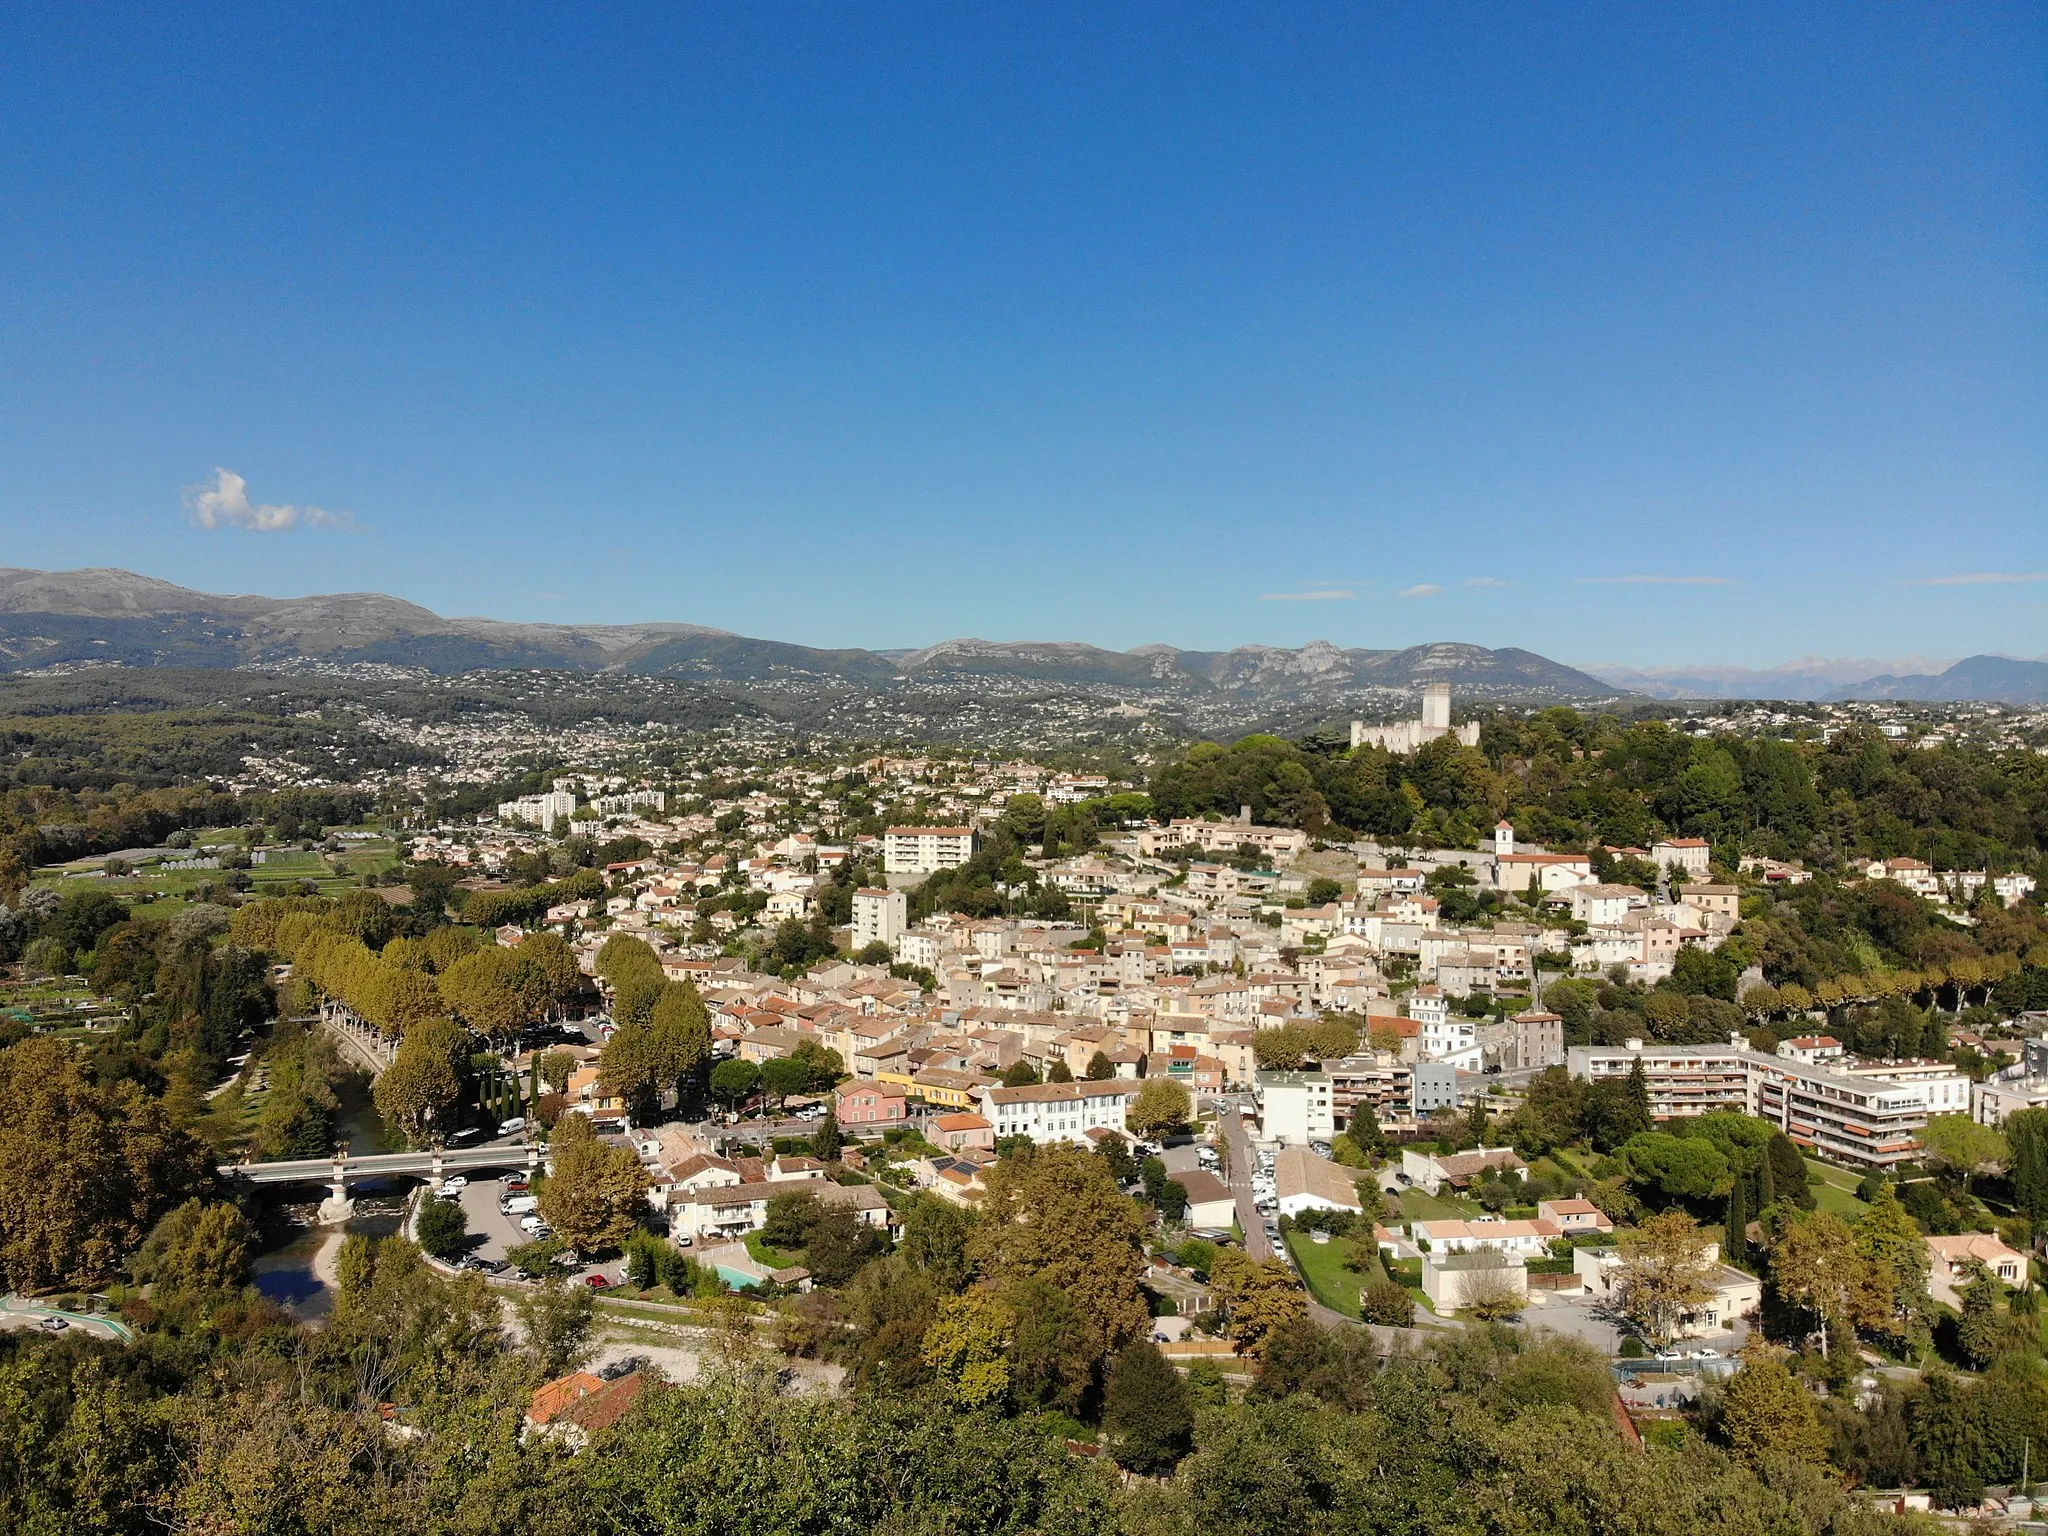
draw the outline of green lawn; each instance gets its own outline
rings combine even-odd
[[[1419,1188],[1404,1188],[1400,1197],[1404,1217],[1408,1220],[1429,1220],[1462,1219],[1471,1216],[1477,1208],[1471,1205],[1444,1198],[1431,1196]]]
[[[803,1265],[804,1257],[802,1250],[790,1250],[774,1247],[761,1239],[758,1233],[751,1232],[745,1235],[745,1245],[750,1255],[755,1261],[772,1269],[786,1268]]]
[[[1818,1208],[1848,1220],[1854,1220],[1866,1212],[1869,1206],[1853,1193],[1860,1182],[1860,1176],[1809,1157],[1804,1159],[1811,1178],[1810,1187]]]
[[[1376,1268],[1376,1262],[1364,1272],[1347,1269],[1343,1260],[1360,1250],[1351,1239],[1333,1238],[1327,1243],[1317,1244],[1306,1232],[1287,1232],[1285,1239],[1311,1292],[1319,1302],[1355,1320],[1360,1316],[1359,1291],[1374,1278],[1371,1268]]]

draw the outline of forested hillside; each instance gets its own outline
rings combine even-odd
[[[1917,750],[1889,743],[1873,728],[1845,730],[1828,743],[1684,734],[1657,720],[1634,723],[1559,707],[1528,717],[1500,714],[1485,718],[1476,749],[1445,737],[1404,758],[1369,747],[1346,751],[1263,736],[1197,747],[1154,777],[1151,796],[1161,816],[1231,814],[1248,804],[1259,821],[1294,826],[1326,838],[1356,833],[1414,846],[1473,846],[1506,816],[1522,839],[1556,848],[1643,847],[1665,834],[1708,838],[1725,864],[1740,852],[1799,859],[1818,869],[1838,869],[1851,858],[1913,855],[1941,868],[2035,867],[2048,843],[2048,757],[2026,752],[1992,753],[1956,748]]]

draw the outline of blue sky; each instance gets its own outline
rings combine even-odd
[[[570,621],[675,618],[814,644],[913,645],[950,637],[1393,646],[1446,638],[1635,664],[2048,650],[2048,12],[2039,6],[378,6],[13,6],[0,27],[0,564],[125,566],[215,591],[387,590],[445,612]]]

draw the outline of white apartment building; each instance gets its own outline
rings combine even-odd
[[[627,816],[642,808],[665,812],[667,795],[664,790],[642,789],[596,797],[591,802],[592,809],[600,816]]]
[[[928,874],[961,866],[972,858],[976,847],[976,835],[972,827],[894,827],[886,829],[884,836],[884,868],[889,874]]]
[[[1263,1138],[1298,1146],[1331,1138],[1335,1132],[1333,1080],[1327,1072],[1265,1070],[1255,1073],[1255,1087],[1260,1104]]]
[[[1648,1046],[1635,1040],[1622,1047],[1572,1047],[1566,1054],[1570,1073],[1593,1082],[1627,1077],[1638,1060],[1642,1062],[1652,1115],[1660,1119],[1693,1116],[1724,1109],[1747,1112],[1774,1123],[1799,1145],[1830,1161],[1861,1167],[1887,1167],[1914,1160],[1920,1153],[1919,1133],[1931,1116],[1971,1113],[1971,1081],[1947,1063],[1930,1061],[1878,1062],[1843,1057],[1804,1061],[1794,1054],[1765,1055],[1739,1043],[1726,1046]]]
[[[571,818],[576,808],[576,796],[570,791],[557,790],[501,803],[496,807],[499,821],[515,819],[539,825],[544,831],[552,832],[557,821]]]
[[[1680,873],[1694,880],[1704,880],[1709,871],[1711,847],[1706,840],[1694,838],[1672,838],[1658,841],[1652,845],[1650,852],[1652,862],[1675,874]]]
[[[1066,1141],[1083,1141],[1088,1130],[1124,1131],[1127,1112],[1139,1089],[1134,1082],[1116,1080],[1028,1085],[1016,1087],[984,1086],[978,1090],[982,1115],[993,1125],[997,1139],[1023,1134],[1038,1144]]]
[[[896,948],[907,928],[907,900],[904,892],[873,888],[858,888],[852,898],[853,947],[855,951],[877,942]]]

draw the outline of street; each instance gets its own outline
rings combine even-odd
[[[1229,1148],[1229,1185],[1234,1198],[1238,1223],[1244,1235],[1246,1253],[1256,1261],[1275,1256],[1273,1246],[1265,1230],[1264,1219],[1254,1206],[1251,1175],[1257,1164],[1241,1115],[1234,1104],[1226,1104],[1218,1109],[1219,1122]]]

